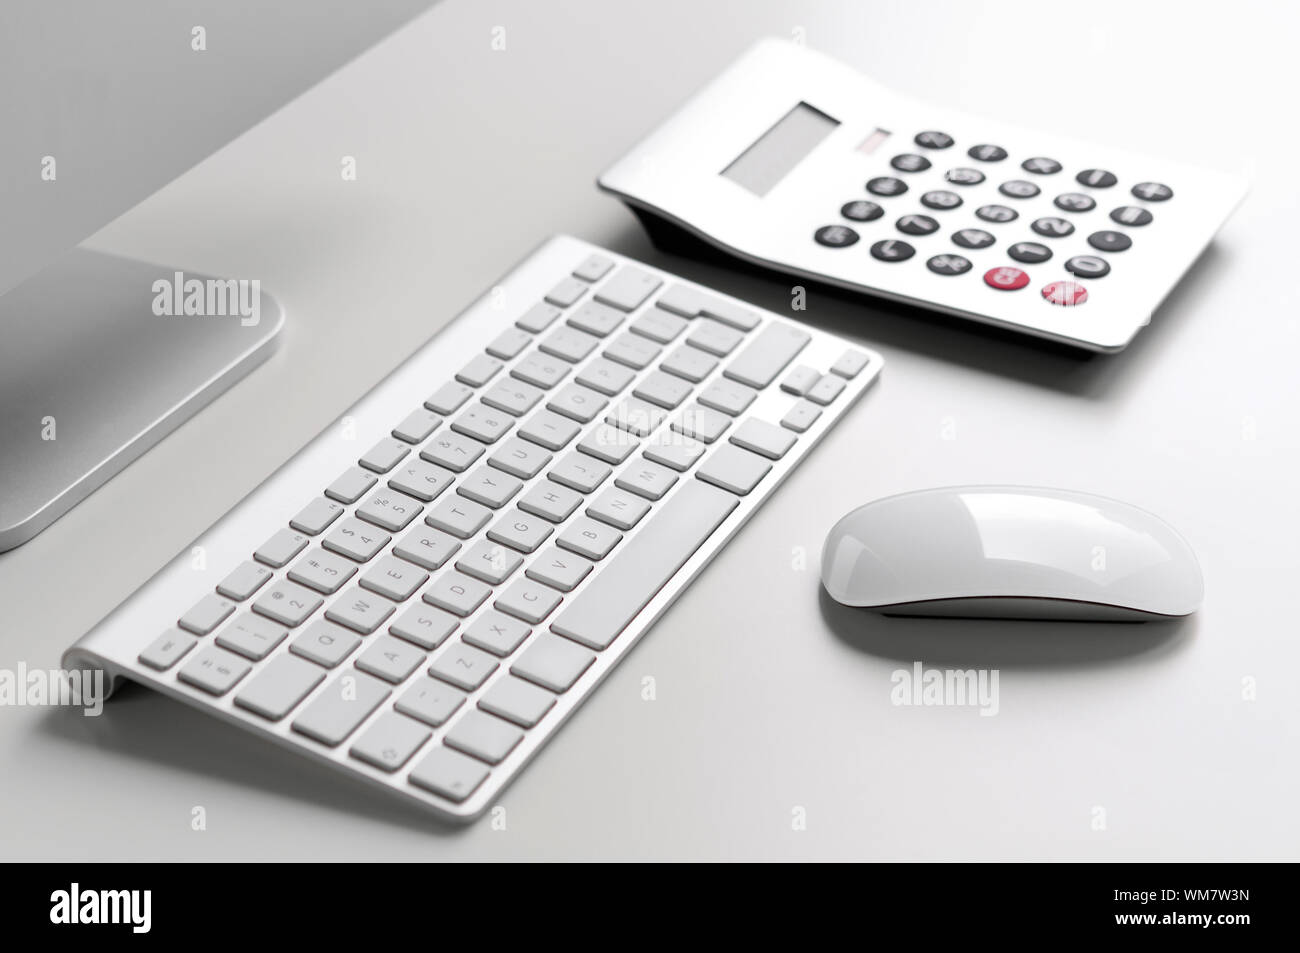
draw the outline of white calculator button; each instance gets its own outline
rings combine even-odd
[[[1149,224],[1153,219],[1153,215],[1148,209],[1135,206],[1121,206],[1111,211],[1110,218],[1117,223],[1128,226],[1143,226]]]
[[[921,155],[904,153],[892,158],[890,164],[896,170],[907,172],[918,172],[928,170],[931,166],[930,160]]]
[[[952,235],[954,243],[962,247],[972,249],[979,249],[988,247],[994,244],[996,240],[992,234],[985,230],[968,228],[959,230]]]
[[[951,147],[954,142],[953,137],[946,133],[937,131],[924,131],[914,136],[914,142],[920,147],[935,149],[945,149]]]
[[[1068,307],[1082,305],[1088,299],[1088,292],[1082,285],[1068,281],[1055,281],[1044,286],[1041,292],[1043,298],[1053,305]]]
[[[985,205],[976,210],[976,216],[985,221],[1000,223],[1012,221],[1018,217],[1018,213],[1012,209],[1001,205]]]
[[[1125,233],[1111,230],[1102,230],[1088,236],[1088,244],[1098,250],[1108,252],[1117,252],[1126,250],[1132,246],[1132,239]]]
[[[1008,247],[1008,255],[1013,259],[1019,262],[1031,264],[1040,263],[1049,260],[1052,256],[1052,250],[1043,244],[1032,242],[1017,242]]]
[[[1004,195],[1015,198],[1030,198],[1038,195],[1041,191],[1038,186],[1025,180],[1010,180],[999,185],[999,191]]]
[[[1174,191],[1168,186],[1160,183],[1150,182],[1142,182],[1134,186],[1131,191],[1134,196],[1149,201],[1164,201],[1172,197]]]
[[[891,196],[903,194],[908,190],[907,184],[897,177],[884,176],[873,178],[866,183],[867,190],[873,194],[883,196]]]
[[[1065,193],[1054,198],[1054,204],[1059,208],[1066,211],[1081,212],[1089,211],[1096,207],[1096,202],[1091,196],[1080,193]]]
[[[1045,157],[1032,157],[1021,163],[1021,168],[1029,172],[1036,174],[1054,174],[1060,172],[1062,168],[1062,164],[1058,161],[1054,159]]]
[[[955,208],[963,204],[963,199],[955,192],[944,190],[937,190],[924,193],[921,199],[921,203],[930,209],[947,210]]]
[[[880,218],[884,212],[883,208],[876,203],[864,200],[856,200],[846,203],[841,209],[841,215],[851,220],[858,221],[870,221]]]
[[[903,261],[911,258],[915,253],[915,248],[907,242],[896,240],[885,240],[874,243],[870,250],[872,256],[880,261],[893,262]]]
[[[905,234],[917,236],[930,234],[938,230],[939,224],[935,219],[929,216],[917,214],[908,214],[899,218],[896,224],[898,229]]]
[[[1033,232],[1046,237],[1066,237],[1074,232],[1075,226],[1066,219],[1058,217],[1046,217],[1035,220],[1031,226]]]
[[[858,233],[849,227],[840,225],[829,225],[818,229],[814,234],[815,241],[824,246],[832,248],[843,248],[855,244],[859,239]]]
[[[987,285],[998,290],[1011,291],[1022,289],[1028,285],[1029,277],[1025,272],[1017,268],[1005,266],[988,270],[984,275],[984,280]]]
[[[1102,169],[1086,169],[1076,174],[1076,181],[1082,185],[1094,188],[1108,188],[1116,185],[1117,179],[1113,173]]]
[[[1091,278],[1101,278],[1110,272],[1110,264],[1101,257],[1089,255],[1074,256],[1067,260],[1064,266],[1066,270],[1080,277]]]
[[[964,167],[960,167],[948,170],[943,178],[950,183],[962,185],[976,185],[984,182],[985,176],[980,170]]]
[[[1004,160],[1007,156],[1007,151],[1003,148],[999,146],[990,144],[980,144],[971,147],[967,154],[971,157],[983,162],[994,162]]]

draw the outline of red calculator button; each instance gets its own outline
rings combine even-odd
[[[1052,304],[1062,306],[1075,306],[1083,304],[1088,298],[1088,292],[1082,285],[1069,281],[1055,281],[1044,286],[1041,293],[1044,299]]]
[[[1001,290],[1018,290],[1028,285],[1029,277],[1026,272],[1017,268],[1004,266],[988,270],[984,275],[984,280],[986,284],[993,288]]]

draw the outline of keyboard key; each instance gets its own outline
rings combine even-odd
[[[411,563],[392,556],[385,556],[375,563],[358,581],[361,586],[396,602],[401,602],[408,598],[428,580],[429,574]]]
[[[510,668],[511,673],[559,694],[567,691],[595,661],[595,655],[574,642],[549,633],[542,633]]]
[[[586,292],[587,286],[584,282],[571,278],[565,278],[560,282],[549,292],[544,296],[547,302],[562,308],[567,308],[580,299]]]
[[[781,385],[781,389],[786,392],[801,397],[820,379],[821,375],[816,369],[805,365],[797,365],[788,375]]]
[[[525,572],[528,578],[545,584],[563,592],[572,591],[592,570],[593,564],[585,558],[552,546],[531,563]],[[557,594],[554,605],[560,601]],[[533,603],[537,600],[529,599],[528,603]],[[502,600],[498,600],[498,608]]]
[[[205,635],[214,629],[235,611],[235,603],[225,598],[211,594],[204,597],[178,620],[179,627],[198,635]]]
[[[606,423],[639,437],[646,437],[666,419],[667,414],[663,409],[632,396],[624,400],[612,411],[604,417]]]
[[[507,756],[524,737],[524,732],[503,720],[478,710],[472,710],[461,716],[444,740],[447,745],[493,765],[497,764]]]
[[[254,552],[254,558],[258,561],[275,568],[280,568],[284,566],[306,547],[309,539],[306,535],[287,529],[279,530]]]
[[[685,343],[672,352],[659,366],[662,370],[692,383],[700,383],[717,367],[719,360],[708,353]]]
[[[692,437],[706,443],[713,443],[727,430],[731,422],[729,417],[715,410],[692,403],[686,410],[669,425],[672,430],[687,437]]]
[[[489,771],[475,760],[444,747],[436,747],[430,751],[411,773],[408,779],[416,785],[455,802],[462,802],[474,792],[489,775]]]
[[[306,505],[290,522],[290,527],[311,536],[318,535],[343,513],[344,507],[338,503],[324,498],[319,498]]]
[[[560,309],[544,302],[539,302],[530,308],[521,318],[516,321],[516,326],[524,331],[535,334],[547,329],[562,313]]]
[[[734,445],[724,445],[715,450],[696,472],[699,479],[739,495],[747,495],[771,469],[771,463],[765,458]]]
[[[474,356],[455,376],[456,380],[463,384],[472,388],[477,388],[482,386],[492,379],[503,367],[502,362],[485,353]]]
[[[338,676],[298,714],[292,723],[293,730],[331,747],[337,747],[392,693],[387,684],[373,677],[349,670]]]
[[[482,505],[497,509],[505,505],[522,487],[522,482],[517,478],[497,469],[483,465],[462,480],[457,489],[458,494]]]
[[[859,351],[850,349],[845,351],[830,368],[831,372],[847,379],[853,379],[866,367],[869,362],[867,355]]]
[[[600,338],[567,326],[562,326],[554,331],[539,344],[540,351],[575,364],[587,357],[600,343]]]
[[[632,529],[650,509],[650,504],[644,499],[624,490],[615,488],[607,488],[585,509],[586,515],[625,531]]]
[[[176,629],[170,629],[155,640],[139,655],[138,660],[143,664],[158,671],[166,671],[195,647],[199,640]]]
[[[445,432],[431,440],[419,454],[422,459],[457,473],[461,473],[485,452],[486,447],[477,440],[452,432]]]
[[[634,396],[668,410],[676,409],[690,394],[692,389],[690,382],[661,371],[654,371],[647,375],[633,390]]]
[[[442,417],[423,407],[413,411],[400,423],[392,430],[392,436],[408,443],[415,444],[422,443],[442,422]]]
[[[798,433],[803,433],[816,422],[822,412],[821,408],[806,400],[801,400],[789,410],[781,420],[781,425]]]
[[[592,560],[599,560],[605,557],[622,538],[622,534],[610,527],[585,517],[581,517],[569,524],[557,539],[557,545]]]
[[[828,405],[845,389],[846,383],[844,378],[833,374],[829,374],[821,378],[818,382],[806,395],[807,399],[822,405]]]
[[[796,442],[796,437],[787,430],[755,418],[748,418],[729,438],[730,442],[738,446],[773,460],[780,460]]]
[[[452,381],[445,384],[424,401],[425,407],[442,415],[447,416],[455,412],[472,396],[473,392],[471,388],[457,382]]]
[[[419,720],[432,727],[439,727],[447,721],[464,702],[467,696],[462,692],[442,682],[423,675],[407,689],[394,705],[396,710]]]
[[[251,669],[251,665],[236,655],[210,645],[201,651],[179,670],[178,676],[180,680],[212,695],[219,697],[231,690]]]
[[[536,725],[555,704],[555,696],[543,689],[517,678],[505,677],[494,684],[479,702],[479,706],[482,710],[515,723],[524,728],[530,728]]]
[[[562,458],[548,473],[548,479],[583,493],[589,493],[598,487],[612,472],[611,468],[605,463],[587,455],[574,451]]]
[[[585,332],[600,337],[605,337],[618,327],[626,318],[623,313],[606,305],[593,301],[589,301],[569,315],[566,324]]]
[[[249,613],[245,613],[236,619],[220,633],[216,640],[216,644],[254,661],[259,661],[266,657],[288,634],[287,629]]]
[[[635,374],[631,369],[604,358],[598,358],[589,362],[575,379],[579,384],[597,391],[606,396],[615,396],[634,380]]]
[[[518,363],[511,371],[511,377],[543,389],[550,389],[570,373],[570,366],[561,359],[538,352],[533,352]]]
[[[487,507],[458,496],[454,496],[446,499],[432,509],[425,519],[426,524],[464,540],[472,536],[488,522],[493,512]]]
[[[532,341],[531,335],[517,328],[508,328],[497,336],[486,348],[488,354],[503,361],[511,360],[520,354]]]
[[[519,509],[555,523],[563,522],[583,502],[583,496],[576,491],[550,481],[535,484],[518,502]]]
[[[324,602],[316,593],[306,588],[287,581],[278,581],[266,590],[252,605],[253,611],[293,628],[304,621]]]
[[[459,558],[455,565],[458,570],[491,585],[497,585],[506,580],[523,562],[522,557],[510,549],[499,544],[486,540],[482,540],[476,543]]]
[[[668,344],[678,337],[689,323],[683,318],[658,308],[646,311],[629,326],[629,330],[662,344]]]
[[[463,635],[464,640],[471,645],[489,652],[499,657],[505,657],[513,653],[533,630],[516,619],[495,611],[488,611],[479,616]]]
[[[425,654],[406,641],[402,641],[387,635],[381,635],[371,642],[368,647],[356,660],[356,668],[394,684],[400,684],[427,659]]]
[[[349,505],[354,503],[377,483],[377,477],[367,470],[358,466],[350,468],[337,478],[325,491],[326,496],[338,502]]]
[[[494,409],[482,402],[472,405],[462,412],[451,425],[452,430],[486,444],[493,444],[512,427],[514,422],[509,413]],[[498,393],[518,390],[510,384]]]
[[[758,389],[766,388],[807,344],[812,336],[806,331],[783,323],[771,322],[747,344],[730,364],[723,371],[724,376]]]
[[[310,551],[295,564],[288,574],[289,579],[327,595],[335,592],[356,573],[357,567],[352,562],[327,552],[319,548]]]
[[[403,529],[424,510],[423,505],[413,497],[385,488],[375,493],[364,503],[358,506],[355,512],[357,517],[387,530],[395,532]]]
[[[615,481],[616,486],[652,501],[658,501],[678,481],[678,475],[673,470],[647,460],[635,462],[619,474]]]
[[[670,432],[659,434],[645,449],[644,456],[649,460],[680,472],[688,470],[704,454],[706,447],[703,443],[679,434]]]
[[[696,480],[688,480],[638,531],[623,548],[619,556],[594,577],[550,625],[553,631],[595,649],[606,648],[740,504],[736,496]],[[515,672],[558,692],[569,686],[556,687],[524,671]],[[536,644],[526,652],[523,660],[537,648]],[[723,450],[743,451],[727,446]]]
[[[341,521],[335,529],[322,540],[322,546],[326,549],[343,555],[358,562],[366,562],[385,547],[393,539],[389,534],[368,523],[350,517]]]
[[[475,691],[499,666],[497,660],[489,654],[458,641],[450,645],[437,656],[430,668],[430,674],[466,691]]]
[[[757,396],[757,392],[747,385],[733,381],[718,379],[711,384],[698,396],[698,402],[705,406],[736,417],[745,410]]]
[[[663,282],[658,276],[634,266],[624,265],[612,277],[597,289],[595,297],[597,301],[626,312],[634,311],[662,286]]]
[[[394,712],[386,712],[374,721],[349,749],[349,755],[387,772],[395,771],[407,762],[433,734],[416,721]]]
[[[537,413],[521,427],[519,433],[521,437],[552,451],[562,450],[580,431],[580,426],[574,422],[550,411],[545,410]]]
[[[578,449],[584,453],[610,464],[620,464],[635,451],[640,442],[628,432],[603,423],[591,429],[578,445]]]
[[[350,655],[361,643],[361,639],[347,629],[321,619],[312,623],[290,644],[289,651],[294,654],[310,660],[327,668],[334,668]]]
[[[327,609],[325,617],[365,635],[372,633],[392,615],[396,608],[392,602],[358,587],[353,587],[344,594]]]
[[[422,597],[425,601],[461,617],[467,616],[486,600],[491,593],[491,588],[482,582],[458,572],[442,573],[424,593]]]
[[[687,338],[687,342],[700,349],[719,357],[724,357],[730,354],[743,339],[743,334],[735,329],[708,318],[702,318],[697,321]],[[769,328],[778,326],[773,324]]]
[[[458,619],[451,614],[435,607],[417,604],[404,612],[388,629],[391,633],[429,651],[438,647],[459,625]]]
[[[544,392],[535,386],[513,378],[507,378],[499,381],[486,391],[482,398],[482,402],[489,407],[516,417],[521,416],[531,410],[542,397]],[[479,436],[473,430],[466,430],[472,436]],[[494,442],[496,436],[484,442]]]
[[[234,703],[271,721],[280,721],[323,681],[326,673],[318,666],[291,655],[281,655],[260,670],[234,698]]]
[[[453,555],[460,549],[461,543],[450,535],[442,531],[422,526],[417,526],[407,533],[393,549],[394,554],[429,571],[437,570]]]
[[[270,579],[273,574],[269,569],[253,561],[245,561],[228,575],[216,588],[218,594],[236,601],[241,601],[248,598]]]
[[[488,531],[487,535],[490,540],[510,547],[523,553],[533,553],[554,531],[554,527],[542,517],[532,515],[517,509],[512,513],[507,514]]]
[[[390,470],[409,454],[410,448],[408,444],[392,437],[385,437],[375,444],[359,461],[362,467],[377,473],[385,473]]]
[[[521,579],[512,584],[492,605],[498,609],[531,624],[539,624],[561,601],[563,596],[543,585]]]
[[[575,383],[567,385],[552,395],[546,406],[550,410],[584,424],[594,419],[608,404],[608,400],[598,392]]]
[[[614,262],[607,257],[597,254],[592,254],[587,258],[573,271],[573,275],[585,281],[592,282],[600,281],[614,266]]]
[[[758,315],[751,310],[696,289],[675,285],[658,298],[657,307],[687,318],[693,318],[701,316],[710,317],[743,331],[753,330],[760,322]]]
[[[521,479],[531,479],[551,461],[552,455],[541,447],[517,437],[512,437],[500,446],[488,460],[489,464]]]
[[[657,359],[662,352],[662,348],[653,342],[629,331],[623,333],[609,343],[602,353],[607,358],[637,370],[641,370]]]
[[[389,487],[423,502],[430,502],[442,493],[455,480],[455,474],[446,468],[418,459],[412,459],[401,466],[388,480]]]

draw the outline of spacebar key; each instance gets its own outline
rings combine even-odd
[[[605,650],[670,580],[739,504],[737,496],[697,480],[690,480],[683,485],[589,584],[551,626],[553,631],[596,650]]]

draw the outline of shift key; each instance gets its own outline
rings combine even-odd
[[[811,338],[809,332],[778,322],[772,322],[766,327],[739,352],[723,373],[725,377],[759,389],[768,386],[807,344]]]

